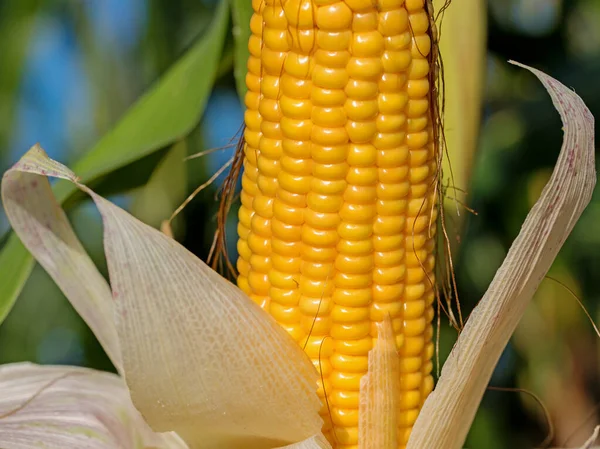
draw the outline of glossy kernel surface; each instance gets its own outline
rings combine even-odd
[[[398,406],[398,448],[404,448],[421,406],[434,385],[431,375],[435,228],[436,206],[433,183],[437,168],[430,109],[430,57],[432,46],[425,0],[254,0],[249,47],[245,124],[244,167],[238,229],[238,286],[279,322],[304,349],[322,375],[317,391],[323,401],[324,432],[336,449],[358,448],[360,381],[368,369],[368,355],[377,337],[377,322],[390,317],[400,358],[400,400]]]

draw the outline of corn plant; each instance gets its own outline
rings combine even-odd
[[[227,213],[239,170],[243,169],[238,234],[237,287],[170,237],[138,220],[87,187],[74,171],[49,158],[38,144],[2,177],[2,199],[12,227],[24,246],[49,273],[97,337],[119,373],[115,375],[76,368],[16,364],[0,367],[0,445],[9,449],[29,448],[42,441],[47,447],[140,448],[273,448],[448,449],[461,448],[493,369],[526,306],[589,200],[595,184],[593,116],[575,93],[542,72],[525,66],[545,85],[564,123],[564,142],[553,174],[482,300],[469,317],[434,389],[432,375],[434,305],[439,289],[434,269],[444,140],[437,30],[433,5],[423,0],[289,0],[282,2],[254,1],[248,46],[245,130],[224,195],[223,211]],[[92,197],[102,216],[110,283],[102,277],[75,235],[60,204],[78,190]],[[104,168],[93,164],[93,157],[87,168],[90,181]],[[53,190],[47,177],[63,179]],[[19,252],[15,238],[9,251]],[[216,241],[223,245],[223,228]]]

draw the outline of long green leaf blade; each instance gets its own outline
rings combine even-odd
[[[2,323],[12,308],[14,303],[21,292],[23,287],[31,272],[34,265],[34,260],[16,235],[12,233],[3,249],[0,253],[0,272],[2,276],[0,283],[0,323]]]
[[[89,183],[155,152],[188,134],[200,120],[216,77],[229,21],[229,3],[223,0],[219,5],[209,29],[189,51],[143,96],[131,107],[117,125],[102,138],[75,166],[83,182]],[[13,233],[0,253],[0,324],[10,311],[30,273],[34,263],[32,258]],[[73,184],[61,181],[54,188],[56,196],[62,204],[78,191]]]
[[[236,82],[237,91],[243,105],[244,99],[247,89],[245,81],[247,70],[247,63],[249,56],[248,43],[251,32],[250,29],[250,22],[253,12],[251,0],[232,0],[232,15],[234,27],[233,32],[235,42],[234,61],[234,74]]]
[[[137,101],[115,127],[98,142],[75,166],[83,182],[89,183],[100,177],[146,156],[187,135],[199,121],[202,115],[214,83],[219,64],[228,22],[228,1],[222,1],[219,5],[211,26],[198,42],[160,79],[158,83]],[[62,202],[77,190],[72,184],[62,182],[55,192],[58,199]]]

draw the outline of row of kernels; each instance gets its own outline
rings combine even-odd
[[[336,444],[335,447],[341,449],[358,449],[359,445],[357,444],[358,440],[358,426],[354,426],[352,427],[336,427],[333,431]]]
[[[335,273],[333,280],[336,288],[349,289],[360,289],[369,287],[372,283],[372,276],[370,273],[364,274],[356,274],[340,273],[339,271]]]
[[[384,302],[374,301],[370,309],[370,320],[380,322],[389,317],[393,322],[395,321],[398,323],[402,322],[402,314],[403,310],[400,298],[395,301]],[[403,333],[402,340],[397,339],[397,343],[403,343],[406,336]]]
[[[346,83],[346,85],[349,79],[360,81],[373,82],[380,80],[383,69],[383,65],[379,56],[375,57],[357,57],[353,56],[346,67],[347,74]]]
[[[379,55],[383,48],[381,36],[377,31],[368,31],[369,15],[356,17],[355,25],[365,31],[354,34],[352,44],[353,56],[348,66],[350,77],[345,88],[348,98],[344,106],[348,120],[346,128],[350,142],[347,161],[350,166],[346,179],[348,184],[344,193],[344,205],[338,212],[342,220],[337,230],[341,238],[337,246],[339,254],[336,260],[336,289],[333,297],[334,303],[331,315],[332,323],[331,335],[334,341],[334,351],[330,359],[334,372],[329,378],[332,388],[330,392],[331,414],[337,443],[344,447],[358,444],[358,423],[360,379],[368,367],[368,353],[372,346],[370,312],[372,300],[372,273],[374,266],[373,246],[371,238],[373,233],[373,222],[376,215],[376,199],[377,169],[375,165],[377,149],[370,143],[376,131],[374,121],[378,113],[376,80],[381,72],[381,62],[367,56]]]
[[[354,11],[352,22],[352,32],[357,33],[372,31],[377,30],[378,26],[379,15],[377,11],[371,7],[374,5],[369,5],[368,10]]]
[[[380,113],[376,122],[378,134],[375,144],[380,151],[379,157],[378,214],[374,227],[374,231],[379,249],[375,256],[376,267],[373,275],[374,281],[374,302],[371,308],[372,319],[383,319],[387,315],[395,321],[402,318],[403,313],[401,300],[404,288],[404,246],[398,234],[404,226],[407,203],[406,199],[410,185],[407,181],[408,170],[404,164],[408,158],[408,148],[404,146],[404,131],[406,124],[406,117],[403,111],[409,97],[402,91],[407,77],[402,72],[409,66],[411,57],[407,47],[410,41],[407,37],[407,14],[404,8],[379,13],[379,30],[384,37],[383,69],[384,73],[379,83],[378,105]],[[398,346],[403,345],[405,337],[398,328],[396,340]]]
[[[405,340],[399,351],[402,365],[409,365],[415,379],[420,378],[419,382],[409,382],[406,374],[401,384],[401,407],[409,409],[402,413],[404,420],[399,427],[399,434],[403,436],[405,444],[417,415],[425,399],[433,387],[431,358],[433,354],[432,327],[433,309],[430,305],[433,295],[433,275],[434,257],[432,253],[435,243],[430,225],[435,224],[435,217],[431,215],[431,200],[427,192],[431,187],[431,172],[423,173],[418,180],[412,168],[410,180],[414,183],[423,180],[424,184],[411,187],[406,234],[406,263],[407,267],[406,288],[404,296],[404,330]],[[411,150],[411,165],[421,165],[428,163],[419,150]]]
[[[361,320],[352,324],[354,328],[364,327],[364,337],[355,339],[334,341],[334,352],[330,360],[335,373],[329,378],[333,389],[330,394],[331,400],[331,414],[333,423],[342,428],[338,432],[346,443],[355,445],[358,441],[356,429],[358,425],[359,415],[359,401],[360,379],[368,367],[368,353],[372,348],[372,339],[369,334],[370,324],[368,308],[362,308],[350,309],[337,306],[339,310],[334,309],[332,316],[336,314],[338,320],[342,319],[340,315],[347,319],[353,318]]]
[[[242,183],[245,187],[241,195],[241,206],[239,210],[238,234],[239,238],[237,246],[239,256],[237,264],[239,275],[238,280],[238,284],[243,291],[253,297],[253,293],[248,281],[248,277],[250,273],[250,263],[251,251],[248,244],[248,238],[251,233],[251,221],[254,214],[252,207],[254,196],[257,192],[255,181],[251,178],[256,178],[257,174],[257,170],[247,158],[244,163],[244,172],[242,178]],[[248,150],[246,145],[246,152]]]
[[[241,254],[249,252],[248,246],[246,241],[242,236],[238,241],[237,247],[239,256],[236,266],[238,271],[238,279],[243,282],[238,284],[245,293],[250,294],[249,288],[247,280],[250,270],[250,268],[248,260],[250,260]],[[246,228],[241,228],[242,225],[238,224],[238,230],[242,230],[246,233],[250,231]]]
[[[341,106],[336,107],[317,105],[312,108],[311,117],[316,125],[308,137],[312,140],[308,147],[313,164],[301,238],[303,244],[300,289],[302,293],[300,307],[306,337],[303,341],[307,354],[320,374],[317,393],[323,400],[331,389],[328,379],[333,370],[330,360],[333,342],[328,337],[331,333],[332,320],[330,315],[334,307],[332,298],[333,290],[334,263],[336,255],[335,245],[339,239],[335,231],[340,220],[337,210],[343,200],[342,195],[345,188],[344,176],[348,165],[344,162],[346,150],[343,136],[333,143],[326,138],[328,127],[343,126],[345,117]],[[334,426],[325,399],[319,412],[324,420],[323,432],[327,433]],[[314,89],[325,98],[331,97],[325,83],[321,79],[313,77]],[[320,63],[327,64],[326,59]],[[313,95],[317,100],[321,97]]]
[[[340,236],[335,235],[335,228],[322,228],[314,226],[311,226],[305,223],[300,230],[300,237],[304,245],[322,248],[327,247],[335,247]],[[322,195],[320,196],[308,194],[308,207],[311,211],[322,212],[325,219],[321,221],[322,225],[327,225],[328,220],[327,219],[328,214],[331,210],[326,205],[327,200],[336,203],[341,201],[341,197],[332,195],[328,196]]]
[[[406,197],[406,192],[408,192],[408,183],[400,181],[388,183],[384,181],[380,178],[380,182],[377,187],[377,198],[376,207],[378,215],[387,216],[404,215],[408,206],[408,201]]]
[[[271,251],[271,235],[272,201],[260,201],[272,199],[272,197],[261,192],[254,197],[252,209],[254,212],[251,219],[250,232],[247,239],[249,246],[254,253],[264,256],[269,256]],[[265,179],[273,179],[260,173],[258,179],[259,184]],[[257,204],[261,202],[265,205],[265,210],[257,210]]]
[[[404,231],[410,191],[409,169],[408,165],[410,150],[406,140],[407,117],[405,112],[408,102],[408,95],[404,90],[407,78],[405,72],[410,65],[412,57],[410,50],[410,31],[408,27],[408,13],[401,7],[379,13],[379,29],[384,37],[384,51],[382,59],[384,74],[379,83],[379,105],[380,115],[377,121],[378,138],[375,143],[379,150],[379,176],[377,209],[378,215],[374,228],[377,250],[375,259],[376,265],[374,276],[374,302],[371,308],[371,317],[376,320],[381,320],[388,316],[393,320],[397,348],[415,347],[412,337],[405,333],[408,324],[405,319],[406,304],[403,300],[406,280]],[[398,419],[399,444],[403,446],[407,441],[410,428],[417,413],[413,406],[414,398],[413,390],[419,390],[421,379],[420,361],[401,359],[401,382],[409,396],[403,394],[400,399]],[[374,325],[372,332],[377,333]]]
[[[344,207],[339,211],[343,221],[338,230],[343,239],[338,244],[339,255],[335,266],[340,273],[336,278],[336,290],[332,315],[333,322],[332,335],[335,340],[335,351],[331,359],[336,375],[332,380],[332,420],[337,426],[336,435],[340,444],[356,444],[358,440],[358,395],[360,375],[366,371],[368,364],[368,352],[372,347],[370,315],[370,306],[372,302],[372,272],[374,265],[372,238],[372,224],[376,214],[376,195],[377,173],[376,160],[377,148],[371,144],[376,133],[375,120],[379,112],[377,100],[378,83],[382,70],[380,57],[384,48],[383,38],[377,30],[377,13],[373,10],[353,15],[353,35],[349,43],[352,56],[347,66],[348,79],[344,88],[347,98],[344,107],[347,119],[346,129],[349,141],[348,161],[350,168],[347,178],[348,185],[344,194]]]
[[[432,206],[436,203],[433,194],[435,193],[432,181],[432,177],[430,176],[426,183],[411,187],[410,197],[407,211],[407,215],[412,218],[417,218],[425,216],[432,216]],[[419,230],[413,229],[414,233],[424,232],[422,231],[426,229]]]
[[[317,50],[314,54],[315,67],[312,72],[313,83],[319,91],[314,94],[317,98],[325,101],[318,101],[314,104],[321,106],[320,102],[327,102],[328,98],[318,98],[323,96],[330,97],[326,91],[324,96],[323,91],[343,89],[348,80],[346,69],[350,56],[348,49],[351,36],[349,29],[352,18],[352,12],[342,1],[331,4],[317,7],[316,22],[318,30],[316,40],[316,46]],[[341,106],[346,99],[339,98],[334,104]],[[338,114],[343,119],[344,115]],[[337,124],[333,126],[342,126]],[[322,106],[330,106],[330,104]]]
[[[341,447],[354,447],[345,445],[347,444],[351,445],[357,441],[358,410],[352,406],[358,403],[359,393],[356,391],[339,390],[331,392],[328,398],[331,405],[331,411],[333,422],[341,427],[341,429],[336,429],[336,434],[345,444]],[[422,398],[425,392],[418,389],[415,391],[407,391],[402,393],[400,407],[401,413],[398,414],[399,442],[403,445],[407,443],[411,427],[416,420],[422,402]],[[429,381],[424,384],[431,384]]]
[[[331,318],[328,316],[311,316],[302,314],[302,316],[299,323],[303,331],[305,336],[323,336],[328,335],[331,324]]]
[[[336,290],[333,297],[334,303],[331,315],[333,323],[331,333],[334,343],[334,351],[330,359],[334,372],[329,378],[332,388],[329,393],[331,407],[330,411],[337,443],[344,447],[358,444],[359,400],[360,379],[368,367],[368,353],[372,348],[370,308],[372,301],[372,272],[374,265],[372,234],[372,225],[376,212],[376,195],[377,169],[372,163],[376,149],[371,145],[359,147],[352,143],[349,161],[359,163],[350,167],[347,178],[348,184],[344,196],[345,202],[339,213],[343,221],[339,228],[343,237],[337,245],[339,254],[336,260]],[[347,107],[352,108],[358,104],[347,103]],[[357,139],[349,132],[352,141]],[[376,108],[376,99],[372,105]]]
[[[367,257],[373,257],[373,245],[370,239],[351,240],[345,239],[341,239],[338,243],[336,248],[340,256],[349,260],[356,257],[362,258]],[[339,271],[348,272],[347,270],[339,269]]]
[[[247,81],[248,89],[246,96],[247,110],[245,114],[245,118],[246,128],[244,132],[245,148],[244,176],[249,182],[245,182],[245,187],[250,187],[250,185],[256,182],[257,173],[256,166],[256,157],[252,157],[258,152],[259,142],[261,137],[261,133],[260,129],[262,120],[259,110],[261,91],[261,64],[262,42],[262,15],[261,13],[265,6],[262,0],[253,0],[253,7],[255,12],[252,17],[251,24],[252,33],[249,44],[250,57],[248,63]],[[244,189],[248,192],[250,189]]]
[[[249,279],[252,269],[250,263],[251,251],[248,244],[248,239],[251,234],[251,221],[254,214],[252,206],[254,197],[259,193],[256,183],[258,172],[256,165],[259,145],[261,137],[261,126],[262,118],[259,111],[261,92],[261,66],[263,21],[261,13],[265,5],[259,0],[253,0],[254,13],[251,20],[251,36],[248,43],[250,55],[247,66],[248,70],[246,77],[248,89],[245,99],[246,108],[245,119],[246,127],[244,132],[245,148],[244,172],[242,178],[243,191],[241,197],[242,202],[239,212],[238,234],[240,238],[237,245],[239,256],[237,266],[239,274],[238,279],[238,286],[255,301],[260,304],[265,304],[264,298],[255,294],[250,284]]]
[[[342,128],[346,125],[347,117],[345,110],[342,106],[333,107],[329,106],[324,107],[322,106],[313,106],[311,113],[311,122],[315,127],[326,128]],[[320,142],[316,140],[316,143],[324,144],[324,142]]]
[[[360,355],[365,356],[371,346],[371,339],[370,334],[371,328],[371,324],[368,319],[369,313],[369,307],[348,308],[335,303],[331,314],[335,314],[337,318],[332,318],[333,322],[331,329],[331,335],[336,345],[336,351],[349,355]],[[360,321],[347,322],[345,321],[339,322],[341,313],[348,315],[347,319],[366,315],[367,319]],[[352,344],[356,344],[355,350],[352,352]],[[344,349],[345,345],[349,345]]]
[[[250,35],[248,46],[250,54],[248,65],[249,72],[260,76],[260,71],[256,71],[257,63],[260,68],[260,60],[262,45],[263,21],[262,12],[266,6],[262,0],[253,0],[252,4],[254,12],[250,21],[251,37]]]
[[[376,206],[374,203],[366,204],[358,204],[344,203],[339,211],[342,221],[338,227],[338,231],[340,238],[350,240],[360,240],[370,238],[373,233],[373,224],[376,214]]]
[[[359,421],[359,417],[358,402],[354,408],[341,408],[333,406],[330,408],[332,421],[334,425],[339,426],[340,430],[337,434],[344,432],[349,432],[353,433],[351,429],[357,429]],[[343,439],[354,444],[358,443],[358,440],[351,439],[351,435],[349,435]]]
[[[362,65],[373,59],[369,58],[380,58],[384,50],[385,44],[384,38],[380,32],[374,29],[369,31],[355,32],[352,35],[352,39],[350,43],[350,50],[353,56],[353,59],[357,60],[357,64]],[[363,60],[357,58],[368,58]]]
[[[405,243],[407,248],[411,250],[413,254],[418,255],[417,251],[423,249],[428,242],[431,242],[431,237],[433,236],[427,234],[427,229],[421,232],[414,232],[413,230],[407,233]],[[420,260],[420,265],[425,261]],[[424,210],[423,215],[427,214]],[[428,249],[434,249],[432,248],[428,246]]]
[[[258,174],[255,181],[258,190],[253,199],[252,210],[254,214],[251,220],[251,231],[248,235],[247,243],[253,255],[249,261],[250,271],[247,279],[248,285],[255,297],[253,299],[269,312],[273,305],[275,312],[282,321],[290,334],[295,334],[294,312],[292,308],[283,309],[272,301],[271,278],[275,275],[285,275],[273,267],[272,258],[272,228],[274,200],[279,186],[278,177],[280,170],[280,159],[282,155],[282,144],[283,134],[281,126],[282,113],[279,100],[281,89],[281,72],[289,46],[286,41],[281,41],[282,33],[285,34],[285,19],[281,5],[269,4],[262,9],[262,16],[260,93],[257,112],[260,119],[260,134],[257,151],[249,147],[251,153],[248,159],[255,162]]]
[[[377,303],[394,303],[399,301],[402,297],[404,290],[404,281],[399,282],[394,284],[383,285],[377,284],[373,286],[373,301]],[[398,269],[402,269],[403,264],[397,265]]]
[[[410,27],[413,32],[415,36],[421,35],[426,33],[429,28],[430,23],[430,19],[425,7],[424,6],[424,1],[416,0],[414,7],[407,2],[407,9],[409,16]]]
[[[329,377],[329,381],[333,392],[338,391],[342,391],[349,392],[354,391],[358,392],[360,389],[360,381],[363,375],[362,373],[349,372],[337,371],[333,371]]]
[[[429,202],[425,192],[431,189],[432,165],[427,163],[431,155],[428,147],[431,139],[431,128],[429,124],[429,118],[425,114],[428,109],[429,103],[428,97],[430,88],[428,76],[429,72],[429,53],[431,49],[431,42],[427,32],[429,25],[429,19],[426,12],[416,7],[410,10],[409,19],[414,35],[411,44],[412,61],[408,72],[409,80],[407,86],[407,91],[409,99],[408,105],[409,129],[407,136],[407,144],[411,152],[410,159],[411,168],[410,177],[414,187],[412,196],[413,203],[417,203],[419,198],[422,198],[418,213],[429,215]],[[410,216],[416,216],[413,206],[409,212]]]
[[[264,73],[261,78],[261,94],[258,111],[261,118],[261,131],[262,135],[259,142],[259,150],[256,156],[256,164],[258,171],[258,176],[256,182],[260,193],[255,196],[253,202],[252,232],[248,235],[248,245],[255,255],[250,261],[251,272],[248,281],[250,286],[258,295],[269,295],[269,285],[268,274],[271,269],[271,248],[273,208],[275,198],[279,185],[280,161],[282,154],[282,144],[283,134],[281,124],[282,114],[278,99],[280,95],[280,71],[274,70],[271,63],[265,63],[271,57],[276,57],[277,61],[282,61],[281,54],[288,48],[279,48],[275,36],[269,39],[270,33],[285,28],[285,18],[281,5],[267,5],[263,11],[263,18],[264,22],[262,58]],[[256,256],[262,256],[261,260]]]
[[[264,0],[251,0],[251,2],[252,8],[255,14],[262,15],[262,11],[263,11],[267,4]]]
[[[313,106],[309,98],[299,97],[297,92],[293,92],[291,96],[288,88],[282,89],[282,94],[279,100],[282,115],[289,118],[303,120],[310,119],[312,114]],[[284,84],[282,81],[282,87]]]
[[[381,150],[379,156],[383,161],[383,167],[389,166],[389,159],[398,160],[399,157],[402,157],[402,149],[405,139],[405,132],[401,131],[393,133],[378,133],[376,128],[377,124],[373,122],[372,125],[373,135],[372,137],[374,146],[379,150]],[[398,149],[400,149],[400,153],[397,154]]]
[[[432,253],[435,247],[435,235],[432,228],[430,231],[426,228],[426,230],[421,232],[416,232],[415,228],[417,221],[412,229],[407,226],[406,231],[407,236],[405,245],[406,253],[406,262],[408,268],[413,268],[420,267],[428,271],[433,268],[434,260]],[[429,220],[433,218],[424,212],[422,218]]]
[[[311,191],[308,196],[307,223],[303,232],[303,240],[308,247],[327,248],[327,262],[335,261],[335,247],[340,238],[336,231],[342,219],[337,213],[344,204],[343,192],[346,188],[346,176],[349,168],[346,161],[348,136],[344,128],[347,120],[343,105],[347,98],[340,89],[344,87],[346,79],[343,73],[343,66],[347,63],[349,56],[347,49],[342,46],[326,48],[320,48],[316,51],[319,55],[312,78],[315,89],[312,95],[315,101],[311,117],[314,124],[310,133],[311,147],[311,157],[314,163],[313,167]],[[334,275],[334,266],[329,264],[324,277],[332,282]],[[318,256],[325,257],[320,250]]]
[[[380,91],[386,93],[403,92],[399,96],[399,101],[389,103],[389,109],[384,111],[387,123],[382,119],[379,124],[379,132],[397,132],[397,127],[405,124],[406,117],[402,111],[406,101],[406,94],[402,91],[406,81],[406,71],[409,67],[412,59],[410,50],[411,32],[408,26],[408,14],[404,8],[398,8],[393,10],[380,13],[380,22],[379,29],[384,37],[384,50],[382,60],[385,75],[380,82]],[[393,114],[391,118],[387,118],[389,114]]]
[[[258,172],[256,167],[247,157],[244,162],[244,169],[242,177],[242,183],[243,189],[241,195],[241,203],[245,210],[249,215],[248,217],[244,216],[244,225],[248,227],[250,226],[250,218],[253,213],[252,208],[253,199],[259,192],[256,184],[256,180],[258,176]],[[248,145],[246,145],[246,152],[250,151]]]
[[[393,287],[402,285],[404,248],[402,236],[398,234],[403,227],[406,201],[401,199],[406,197],[409,185],[406,179],[408,171],[404,165],[408,158],[408,149],[404,145],[404,134],[403,130],[406,125],[406,118],[403,111],[408,99],[403,90],[407,76],[402,73],[410,62],[410,52],[406,55],[400,52],[411,42],[405,36],[408,32],[408,13],[401,3],[395,4],[388,2],[384,5],[379,5],[378,30],[383,37],[383,73],[379,81],[378,109],[380,113],[376,123],[378,134],[374,142],[379,151],[378,157],[379,175],[377,193],[377,217],[374,227],[375,241],[379,247],[375,257],[376,265],[374,276],[376,299],[385,298],[388,307],[396,317],[399,313],[396,303],[400,302],[401,289]],[[382,312],[374,308],[375,316]]]
[[[278,76],[283,72],[284,65],[289,58],[290,53],[286,51],[281,51],[272,49],[264,45],[264,41],[262,42],[261,57],[261,71],[263,75],[267,75]]]
[[[377,0],[377,1],[373,3],[376,4],[378,10],[383,12],[384,11],[394,10],[400,8],[404,8],[405,0]],[[372,0],[368,0],[372,2],[374,1]]]
[[[401,106],[401,109],[403,109],[408,97],[406,93],[402,91],[407,79],[407,73],[392,73],[384,72],[378,82],[378,89],[380,94],[385,94],[384,99],[388,100],[389,109],[392,113],[395,108]]]
[[[412,54],[409,47],[413,35],[412,30],[404,30],[399,32],[384,37],[384,47],[385,51],[389,56],[394,55],[400,59],[400,64],[405,64],[408,57],[409,59]]]
[[[277,214],[276,213],[271,222],[271,229],[273,234],[273,238],[279,239],[279,240],[292,243],[300,240],[301,236],[302,229],[301,225],[296,225],[288,223]],[[278,199],[280,198],[276,198],[276,204]]]
[[[314,106],[323,107],[339,107],[343,106],[346,100],[347,96],[346,92],[341,88],[326,88],[315,86],[311,93],[310,98]]]
[[[305,54],[307,54],[313,51],[316,45],[317,31],[312,28],[306,29],[298,28],[293,26],[289,26],[287,32],[286,36],[289,44],[292,49],[298,50]]]
[[[326,317],[330,315],[333,309],[334,305],[331,296],[323,296],[315,297],[303,295],[300,297],[299,306],[301,311],[303,315],[310,317]],[[313,356],[309,354],[309,356]]]
[[[283,8],[288,28],[294,28],[302,30],[313,29],[315,28],[315,9],[314,2],[310,0],[286,0],[283,4]]]
[[[405,275],[404,265],[399,265],[392,267],[376,267],[373,274],[373,282],[378,285],[393,285],[403,280]]]
[[[433,368],[432,357],[434,352],[433,335],[433,325],[430,323],[425,333],[425,349],[422,354],[424,361],[422,369],[422,373],[424,381],[421,386],[422,403],[424,402],[428,395],[433,389],[433,378],[432,374]],[[430,311],[429,316],[433,317],[433,310]]]
[[[345,274],[337,279],[340,286],[366,292],[363,303],[358,307],[344,304],[344,295],[340,295],[342,302],[335,305],[332,314],[334,321],[339,323],[339,337],[352,339],[337,340],[337,350],[332,358],[332,364],[340,373],[366,372],[368,362],[367,355],[372,346],[370,331],[370,305],[372,301],[372,273],[374,266],[373,247],[371,239],[373,231],[372,224],[376,215],[376,200],[377,168],[375,164],[377,151],[372,142],[377,131],[375,121],[379,112],[377,98],[378,88],[377,84],[382,72],[381,55],[384,49],[384,38],[378,30],[377,12],[372,7],[370,11],[358,12],[353,15],[353,34],[350,43],[351,58],[347,66],[349,78],[345,88],[348,99],[343,107],[348,119],[346,126],[350,145],[348,161],[351,166],[347,179],[348,187],[344,195],[345,205],[340,212],[344,225],[340,227],[345,233],[343,243],[337,246],[340,253],[336,261],[336,268]],[[343,443],[357,444],[358,406],[357,393],[351,400],[333,405],[333,423],[345,428],[340,430]],[[346,389],[336,389],[333,394],[337,397],[346,393]],[[349,326],[355,328],[350,332]],[[356,227],[365,229],[352,229]]]
[[[430,265],[430,259],[423,261],[423,265],[418,267],[412,268],[407,268],[406,271],[405,282],[412,287],[419,285],[425,287],[429,285],[433,285],[434,281],[432,273],[428,269],[427,271],[427,266]]]
[[[359,321],[354,321],[351,323],[357,327],[356,333],[348,338],[334,338],[334,354],[342,354],[350,356],[365,357],[373,347],[372,344],[372,339],[370,335],[371,325],[368,316],[368,311],[357,309],[346,311],[347,314],[354,315],[355,319],[359,316],[367,317]],[[355,366],[348,366],[347,370],[340,366],[339,371],[350,372],[348,373],[359,372]],[[335,305],[331,315],[339,313],[339,305],[336,309]],[[341,364],[346,363],[342,360],[337,361]],[[347,323],[336,323],[339,324],[349,324]]]
[[[319,150],[330,144],[338,144],[338,149],[345,153],[345,148],[339,146],[346,142],[343,135],[332,142],[329,131],[341,126],[345,123],[345,116],[342,107],[331,107],[313,106],[310,116],[314,124],[308,137],[312,140],[310,145],[312,166],[310,187],[307,196],[307,203],[301,237],[305,254],[301,269],[300,287],[303,291],[302,304],[303,321],[306,333],[309,337],[329,335],[332,323],[330,314],[321,311],[331,312],[333,306],[332,295],[334,271],[335,247],[339,238],[335,231],[340,221],[337,211],[343,202],[342,193],[345,187],[344,177],[348,167],[343,157],[338,157],[338,163],[324,164],[319,162]],[[312,346],[310,357],[325,380],[333,370],[329,358],[331,350],[324,350],[321,341],[316,355],[317,346]],[[327,89],[327,83],[313,73],[312,83],[318,89]],[[326,385],[320,385],[321,396],[330,388]],[[326,58],[318,62],[322,64],[333,63]],[[328,413],[324,405],[321,412],[325,417]],[[324,67],[317,62],[315,69]],[[331,425],[326,418],[327,428]]]
[[[334,31],[343,30],[347,30],[351,28],[352,20],[353,16],[352,11],[345,1],[337,1],[335,2],[327,2],[327,4],[320,4],[316,9],[316,27],[321,30]]]
[[[330,262],[325,262],[327,263],[308,261],[304,260],[301,264],[300,269],[300,273],[307,278],[319,282],[324,281],[333,277],[334,273],[334,264]]]
[[[317,51],[318,57],[307,57],[323,39],[323,32],[317,32],[314,27],[327,18],[327,14],[343,8],[343,6],[320,10],[310,1],[292,0],[283,7],[288,21],[288,30],[292,40],[291,44],[295,51],[284,65],[286,72],[282,78],[282,88],[283,96],[282,107],[286,121],[284,125],[286,141],[283,149],[290,160],[282,161],[288,167],[284,171],[282,186],[294,193],[305,195],[307,205],[294,211],[294,226],[300,226],[301,260],[298,290],[300,295],[299,308],[303,330],[309,341],[304,336],[307,352],[325,378],[331,370],[328,361],[329,351],[321,352],[324,341],[314,340],[317,336],[326,335],[329,327],[328,318],[332,304],[327,295],[327,281],[335,255],[331,253],[327,240],[333,237],[325,230],[336,227],[337,219],[327,210],[323,210],[323,202],[328,192],[321,191],[321,198],[311,194],[323,184],[313,182],[313,166],[311,137],[320,135],[317,128],[313,134],[313,125],[322,128],[329,126],[337,126],[344,123],[343,110],[325,108],[330,92],[323,88],[329,87],[323,77],[335,72],[318,69],[325,66],[342,68],[348,57],[341,52]],[[293,209],[293,205],[282,203],[281,211]],[[323,397],[323,385],[319,385],[319,394]],[[324,430],[331,425],[326,418]]]

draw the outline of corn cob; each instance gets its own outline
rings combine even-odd
[[[359,384],[367,369],[367,355],[377,337],[377,322],[390,316],[400,357],[399,447],[404,447],[422,403],[432,388],[432,325],[434,292],[435,186],[437,163],[431,90],[431,13],[423,0],[305,0],[254,0],[249,44],[242,186],[238,231],[238,286],[275,318],[304,349],[322,375],[318,391],[323,401],[324,433],[336,448],[358,448]]]

